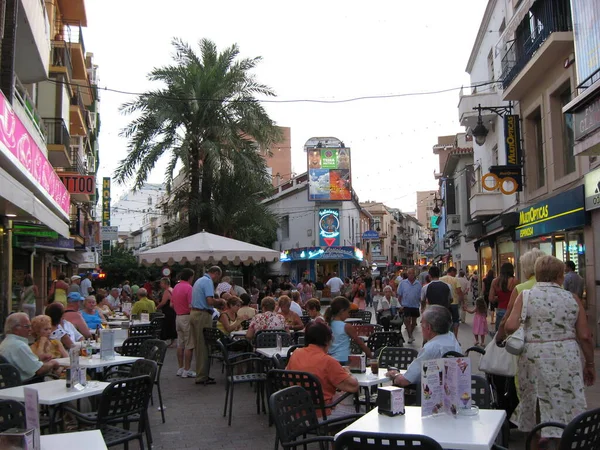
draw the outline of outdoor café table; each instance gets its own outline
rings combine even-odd
[[[283,347],[279,352],[276,347],[272,347],[274,348],[258,348],[256,349],[256,353],[260,353],[259,354],[268,358],[272,358],[273,356],[277,354],[281,356],[287,356],[287,353],[290,348],[291,347]]]
[[[371,401],[370,389],[372,386],[376,386],[391,381],[390,378],[385,375],[388,371],[388,369],[380,368],[377,375],[372,373],[370,367],[367,368],[365,373],[351,373],[357,379],[359,386],[363,388],[365,393],[365,403],[367,412],[371,410]],[[399,373],[403,374],[406,371],[402,370]]]
[[[112,366],[131,364],[137,360],[143,358],[117,355],[116,354],[114,359],[110,359],[104,360],[100,358],[100,354],[94,354],[91,358],[85,357],[80,357],[79,360],[80,368],[93,369],[96,373],[101,372],[105,369]],[[69,358],[58,358],[57,360],[60,366],[67,367],[71,366]],[[103,374],[96,376],[103,379]]]
[[[445,449],[468,450],[490,450],[500,430],[505,418],[505,410],[496,410],[480,409],[478,414],[473,416],[454,416],[443,414],[421,418],[421,407],[406,406],[405,414],[392,417],[379,413],[376,407],[340,432],[336,436],[346,431],[378,433],[386,435],[412,434],[429,436],[435,440]]]
[[[55,415],[58,408],[61,404],[72,401],[101,394],[109,383],[96,381],[91,381],[80,391],[73,389],[67,391],[66,384],[66,380],[60,379],[31,384],[24,386],[18,386],[10,388],[0,389],[0,399],[7,400],[13,400],[21,402],[25,401],[24,387],[32,388],[38,391],[39,404],[48,406],[50,410],[50,431],[54,432]]]
[[[64,433],[48,435],[42,435],[40,438],[41,450],[72,449],[99,450],[107,450],[104,440],[100,431],[98,430],[92,430],[86,431],[68,433]]]

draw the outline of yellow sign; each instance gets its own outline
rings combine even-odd
[[[499,189],[505,195],[509,195],[514,193],[518,191],[519,186],[517,182],[513,177],[509,177],[499,178],[496,174],[492,173],[486,173],[482,178],[482,188],[488,191],[493,191]],[[507,189],[505,188],[505,183],[511,184],[513,188]],[[487,185],[488,179],[492,179],[494,183],[493,185]]]
[[[530,226],[519,230],[519,237],[521,238],[525,238],[530,237],[534,235],[534,230],[533,226]]]
[[[110,226],[110,211],[111,181],[110,177],[104,177],[102,185],[102,226]]]
[[[539,207],[532,207],[528,210],[524,210],[519,213],[519,225],[526,225],[539,220],[543,219],[548,218],[549,214],[549,206],[546,204]]]

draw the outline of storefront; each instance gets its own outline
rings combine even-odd
[[[475,241],[475,246],[478,250],[480,280],[491,270],[498,276],[500,266],[508,262],[515,265],[517,260],[517,249],[514,240],[515,227],[518,225],[518,214],[514,212],[509,212],[496,217],[482,225],[482,237]]]
[[[341,279],[352,276],[352,273],[359,270],[363,259],[363,252],[359,249],[355,247],[347,247],[316,247],[298,248],[282,251],[280,257],[280,261],[283,265],[284,271],[293,279],[297,281],[304,278],[315,280],[319,279],[323,280],[329,277],[334,273],[338,273]]]
[[[519,211],[519,224],[516,230],[516,238],[520,243],[520,254],[536,247],[545,253],[554,256],[563,261],[574,261],[577,271],[585,279],[585,248],[584,229],[586,221],[584,186],[582,185],[538,203]]]

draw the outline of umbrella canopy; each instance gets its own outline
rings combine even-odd
[[[218,263],[227,264],[232,263],[237,265],[242,264],[246,265],[259,262],[271,262],[279,260],[279,252],[271,249],[228,238],[203,231],[194,235],[183,238],[141,253],[139,257],[140,263],[145,265],[160,264],[188,263],[197,264],[214,264]]]

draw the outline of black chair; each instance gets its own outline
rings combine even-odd
[[[379,450],[394,450],[398,449],[415,450],[442,450],[441,445],[436,441],[428,436],[407,434],[389,435],[375,433],[348,431],[340,434],[335,441],[335,450],[360,450],[364,449]]]
[[[162,327],[163,329],[165,319],[164,315],[160,316],[157,316],[153,318],[151,318],[151,325],[153,328],[153,334],[155,338],[159,339],[161,335]]]
[[[299,386],[292,386],[271,394],[269,401],[269,406],[271,417],[276,427],[277,437],[284,449],[295,449],[299,446],[306,448],[306,444],[315,443],[320,443],[322,448],[324,443],[333,442],[335,438],[327,435],[332,428],[342,427],[354,421],[357,417],[349,417],[320,421],[310,395],[305,389]],[[306,434],[315,434],[317,436],[306,438]]]
[[[224,356],[216,343],[220,340],[224,343],[228,351],[228,357],[233,357],[243,352],[236,351],[231,349],[231,345],[237,346],[239,341],[229,342],[223,332],[216,328],[204,328],[203,331],[204,338],[209,357],[208,374],[209,376],[213,360],[217,360],[223,362],[222,373],[224,372]]]
[[[288,359],[278,354],[274,354],[271,358],[272,365],[274,369],[284,370],[287,365],[287,363]]]
[[[293,353],[293,352],[299,348],[303,348],[305,346],[301,345],[292,345],[288,350],[286,356],[288,360],[290,360],[289,359]]]
[[[11,428],[25,428],[26,423],[25,414],[25,409],[22,403],[12,400],[0,400],[0,432],[3,432]]]
[[[455,351],[448,351],[441,357],[444,358],[453,358],[457,357],[457,358],[461,357],[465,357],[465,355]]]
[[[476,375],[471,375],[471,398],[473,403],[481,409],[492,409],[492,401],[491,390],[490,386],[488,382],[484,377]]]
[[[254,353],[245,352],[229,358],[227,348],[222,340],[218,340],[217,344],[224,357],[223,361],[225,366],[226,374],[226,393],[223,417],[227,416],[228,402],[229,400],[229,412],[228,425],[231,426],[234,389],[235,385],[247,383],[256,383],[256,394],[257,414],[260,414],[260,404],[262,398],[263,410],[266,410],[264,396],[266,376],[266,371],[268,367],[268,360],[261,358]],[[241,374],[235,374],[241,371]]]
[[[370,324],[372,319],[372,312],[367,310],[364,311],[363,322],[366,324]]]
[[[263,331],[257,333],[255,339],[255,344],[256,348],[275,348],[277,345],[277,336],[281,336],[282,343],[282,347],[288,347],[292,345],[292,339],[291,334],[285,331],[280,330],[273,332],[268,332],[266,333]]]
[[[143,438],[148,426],[147,419],[148,402],[152,391],[152,381],[150,375],[143,375],[112,382],[106,387],[101,396],[96,417],[95,428],[101,431],[107,447],[123,444],[133,440],[138,440],[141,450],[145,448]],[[64,406],[65,410],[70,412],[79,420],[84,423],[89,419],[77,410],[68,406]],[[138,430],[130,430],[129,424],[133,417],[138,417]],[[123,422],[123,428],[114,425]]]
[[[311,321],[312,320],[310,316],[306,315],[301,315],[300,318],[304,326],[306,327]]]
[[[392,331],[384,332],[376,332],[371,335],[367,341],[367,345],[371,351],[375,354],[377,354],[378,350],[384,347],[401,347],[403,342],[402,335],[398,332]]]
[[[120,354],[123,356],[131,356],[133,357],[142,356],[141,351],[142,346],[144,342],[148,340],[153,339],[153,335],[147,334],[149,335],[138,335],[127,338],[122,344]]]
[[[579,415],[566,425],[558,422],[544,422],[535,426],[529,434],[526,441],[526,450],[531,449],[531,441],[541,429],[548,427],[556,427],[564,430],[560,439],[558,450],[585,449],[595,449],[600,447],[600,408],[587,411]]]
[[[353,310],[349,312],[349,318],[356,318],[361,319],[362,322],[366,322],[365,319],[365,315],[366,311],[362,310]]]
[[[159,312],[150,313],[149,317],[151,321],[155,318],[164,318],[165,316],[165,314],[161,311],[157,311]]]
[[[155,333],[154,325],[150,324],[140,324],[136,325],[132,325],[129,329],[129,337],[142,336],[149,336],[154,337]]]
[[[394,367],[400,370],[406,370],[412,361],[417,358],[418,354],[417,350],[411,348],[399,347],[384,347],[381,351],[379,357],[379,366],[383,368]]]
[[[0,364],[0,389],[8,388],[18,386],[20,386],[22,383],[20,375],[16,367],[10,364],[6,363],[7,364]]]
[[[162,422],[165,423],[164,407],[160,382],[161,375],[168,346],[166,342],[159,339],[150,339],[144,344],[146,348],[151,348],[144,357],[157,363],[158,369],[156,375],[152,382],[157,386]],[[150,397],[153,405],[152,395]]]

